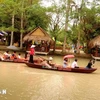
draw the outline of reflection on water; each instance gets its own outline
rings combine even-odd
[[[97,66],[98,70],[91,74],[74,73],[66,72],[60,72],[44,70],[32,68],[27,67],[25,64],[21,64],[9,63],[0,62],[0,92],[2,89],[6,89],[6,94],[0,94],[0,100],[100,100],[100,95],[99,97],[100,91],[100,61],[96,61],[95,66],[96,68]],[[88,64],[89,59],[85,59],[79,58],[78,61],[79,66],[86,66],[87,62]],[[62,57],[58,56],[54,56],[54,62],[61,64],[62,64]],[[75,59],[71,59],[70,62],[71,62]]]

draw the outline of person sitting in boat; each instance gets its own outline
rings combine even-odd
[[[19,59],[21,59],[21,54],[19,53],[17,57]]]
[[[0,61],[3,61],[4,59],[2,55],[0,55]]]
[[[26,59],[22,57],[20,53],[19,53],[17,57],[17,59],[21,60],[19,59],[24,60]]]
[[[4,52],[3,58],[6,60],[11,58],[10,57],[9,51],[5,51],[7,52]]]
[[[53,58],[51,57],[50,56],[48,60],[44,59],[43,58],[42,65],[43,66],[49,68],[56,68],[54,63],[52,62]]]
[[[53,67],[49,65],[47,60],[43,59],[42,63],[41,63],[43,67],[51,68]]]
[[[86,68],[90,69],[91,67],[92,69],[93,64],[94,65],[95,62],[96,61],[91,59],[87,65]]]
[[[17,59],[16,51],[14,51],[10,58],[12,60]]]
[[[39,57],[35,60],[34,58],[34,62],[38,63],[42,63],[44,60],[40,57]]]
[[[68,66],[68,58],[65,58],[63,62],[63,68],[67,68]]]
[[[71,68],[79,68],[77,63],[77,59],[75,59],[71,66]]]
[[[17,57],[17,59],[22,60],[28,61],[28,58],[26,56],[25,58],[21,56],[20,52]]]
[[[25,60],[28,60],[28,52],[25,52]]]
[[[53,62],[53,58],[51,57],[50,56],[47,62],[50,66],[54,66],[55,64]]]
[[[18,58],[14,60],[16,61],[20,61],[18,62],[23,61],[27,61],[29,60],[21,56],[20,52],[17,57]]]

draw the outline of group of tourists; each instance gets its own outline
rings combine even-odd
[[[42,66],[49,68],[53,68],[54,64],[55,63],[52,63],[53,58],[51,57],[48,58],[50,59],[45,59],[41,57],[37,57],[39,58],[37,59],[34,59],[35,51],[35,45],[31,45],[30,50],[29,51],[25,53],[25,57],[22,57],[20,53],[19,54],[15,52],[17,51],[13,51],[12,53],[9,53],[9,51],[5,51],[4,54],[3,52],[1,56],[0,54],[0,60],[5,61],[11,60],[11,61],[15,60],[13,61],[20,60],[24,60],[30,63],[34,63],[35,61],[35,60],[38,62],[36,63],[41,63]],[[29,54],[29,56],[26,55]]]
[[[69,66],[69,62],[68,58],[65,58],[63,62],[63,68],[67,68]],[[72,62],[71,67],[72,68],[79,68],[77,63],[77,59],[76,59]]]
[[[40,61],[42,65],[48,67],[48,68],[52,68],[56,66],[54,65],[56,64],[52,63],[53,58],[51,56],[48,60],[44,59],[40,58],[42,59],[38,59],[38,61]],[[35,53],[35,48],[34,50],[35,45],[31,45],[30,52],[29,50],[30,56],[29,61],[30,63],[34,63],[33,57]],[[66,56],[66,58],[64,58],[63,64],[63,68],[67,68],[69,66],[68,62],[69,64],[69,60]],[[79,68],[78,64],[77,63],[78,59],[75,59],[70,66],[72,68]],[[86,67],[87,68],[92,68],[93,64],[94,66],[95,60],[90,60]]]
[[[87,68],[89,69],[93,67],[95,62],[96,61],[91,59],[88,63],[86,67]],[[72,68],[79,68],[78,64],[77,63],[78,59],[76,59],[72,62],[71,67]],[[69,61],[68,58],[65,58],[63,62],[63,68],[67,68],[69,65],[68,66]]]
[[[25,57],[24,58],[20,56],[22,55],[20,53],[18,54],[17,55],[15,50],[13,53],[9,53],[9,51],[4,52],[3,55],[4,56],[0,56],[0,60],[11,60],[20,59],[18,60],[22,59],[20,60],[26,60],[30,63],[34,63],[35,59],[34,61],[35,49],[35,45],[31,45],[30,50],[30,51],[25,53]],[[55,63],[53,63],[53,58],[51,57],[50,56],[48,60],[43,58],[38,57],[37,61],[39,64],[40,62],[42,66],[49,68],[54,68],[55,67]],[[64,58],[63,63],[63,68],[65,68],[69,67],[69,60],[66,56],[66,58]],[[78,59],[75,59],[70,66],[72,68],[79,68],[78,64],[77,63]],[[86,67],[87,68],[92,68],[93,64],[94,66],[95,60],[90,60]],[[28,54],[30,55],[28,59],[27,57],[27,53]]]
[[[17,59],[22,60],[26,60],[26,58],[23,58],[20,53],[18,54],[16,54],[16,51],[13,51],[13,53],[9,53],[9,51],[5,51],[1,56],[0,54],[0,60],[15,60],[15,59],[19,60]]]
[[[53,68],[55,64],[52,62],[53,58],[51,57],[48,58],[50,59],[45,59],[41,57],[38,57],[37,61],[39,64],[40,62],[42,66],[45,67],[49,68]],[[35,49],[35,45],[31,45],[30,50],[28,53],[30,54],[29,61],[29,63],[34,63],[35,59],[34,61]]]

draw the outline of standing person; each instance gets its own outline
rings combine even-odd
[[[75,59],[71,66],[73,68],[79,68],[77,63],[77,59]]]
[[[35,45],[32,45],[30,49],[30,56],[29,61],[30,63],[34,63],[33,58],[34,53],[35,55],[35,48],[34,50]]]

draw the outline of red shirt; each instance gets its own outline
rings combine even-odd
[[[35,53],[35,52],[34,48],[30,48],[30,55],[34,55]]]

